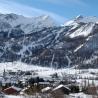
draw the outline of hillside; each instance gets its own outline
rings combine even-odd
[[[29,64],[34,64],[34,65],[57,68],[69,67],[86,68],[98,68],[98,31],[98,19],[95,17],[88,17],[78,16],[74,19],[65,23],[63,26],[59,25],[56,24],[54,20],[52,20],[52,18],[48,16],[44,16],[34,17],[30,18],[14,14],[0,14],[0,61],[1,63],[6,62],[20,61]]]

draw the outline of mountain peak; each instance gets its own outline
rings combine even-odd
[[[46,23],[46,21],[49,25],[50,24],[56,25],[56,23],[54,19],[48,15],[40,15],[42,16],[38,16],[33,19],[36,20],[43,22],[42,21]]]
[[[47,15],[43,15],[41,16],[43,20],[46,20],[51,18],[51,17]]]
[[[76,17],[74,21],[76,21],[78,23],[82,22],[83,23],[97,23],[98,22],[98,18],[94,16],[85,16],[87,17],[80,15]]]
[[[79,20],[80,20],[84,18],[82,15],[79,15],[74,19]]]
[[[50,16],[46,15],[39,16],[35,17],[26,17],[21,15],[13,14],[15,13],[11,13],[9,14],[0,14],[0,22],[3,23],[3,22],[10,25],[12,28],[15,27],[19,26],[20,24],[20,28],[26,33],[28,32],[29,34],[32,30],[33,29],[37,29],[35,28],[39,29],[45,27],[52,27],[57,25],[55,21],[56,20],[53,20]]]
[[[95,16],[86,16],[78,15],[77,17],[71,20],[66,22],[64,25],[65,26],[72,26],[70,25],[74,26],[72,25],[78,25],[80,23],[86,23],[86,24],[90,23],[94,23],[98,24],[98,18]]]

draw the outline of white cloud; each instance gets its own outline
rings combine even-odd
[[[53,18],[57,20],[55,21],[62,22],[66,21],[66,18],[63,17],[54,13],[39,9],[32,7],[27,6],[13,2],[11,2],[7,0],[3,1],[5,0],[0,0],[0,12],[3,13],[14,13],[23,15],[28,16],[32,16],[45,15],[49,15]]]

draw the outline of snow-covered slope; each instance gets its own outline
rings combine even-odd
[[[49,16],[45,15],[36,17],[25,17],[21,15],[17,15],[12,13],[13,14],[0,14],[0,20],[1,24],[2,22],[10,25],[8,26],[11,28],[17,27],[17,26],[21,28],[25,33],[30,33],[31,30],[32,32],[33,27],[35,29],[39,29],[45,27],[51,27],[56,26],[56,24],[54,20]]]
[[[97,23],[98,25],[98,18],[96,17],[84,17],[80,15],[78,16],[74,19],[65,23],[64,26],[72,26],[71,31],[77,28],[80,28],[78,29],[73,32],[69,32],[68,35],[72,38],[80,36],[88,37],[87,36],[92,33],[95,28],[94,28]]]
[[[71,38],[79,36],[84,36],[85,37],[89,35],[91,32],[92,34],[93,28],[95,25],[94,23],[90,23],[86,25],[82,27],[81,27],[77,30],[71,34],[70,35]]]
[[[96,68],[98,64],[97,59],[98,61],[98,50],[97,52],[98,46],[98,22],[96,17],[88,17],[78,16],[74,19],[66,23],[62,27],[61,25],[57,26],[51,18],[52,17],[46,16],[41,16],[30,18],[19,15],[13,14],[0,14],[0,62],[11,62],[16,61],[25,62],[25,63],[34,65],[50,67],[59,68],[73,66],[79,67],[83,66],[85,68],[91,67]],[[92,60],[92,63],[87,61]]]

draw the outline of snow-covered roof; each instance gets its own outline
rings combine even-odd
[[[4,90],[7,90],[11,88],[17,91],[21,91],[21,88],[15,87],[16,86],[12,86]]]
[[[66,86],[61,84],[61,85],[58,86],[53,89],[53,91],[57,90],[63,87],[69,90],[71,90]]]
[[[50,88],[52,87],[47,87],[45,88],[44,88],[40,91],[44,92],[52,89]]]

